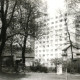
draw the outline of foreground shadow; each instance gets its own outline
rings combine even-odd
[[[32,75],[28,74],[24,74],[20,73],[8,73],[0,72],[0,80],[2,79],[3,80],[21,80],[21,78],[27,78]]]

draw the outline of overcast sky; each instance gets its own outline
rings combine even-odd
[[[57,12],[61,9],[63,12],[65,9],[65,5],[64,0],[47,0],[48,12],[50,15],[56,14],[56,12]]]

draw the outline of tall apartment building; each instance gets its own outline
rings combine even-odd
[[[45,23],[43,27],[41,28],[42,32],[46,33],[41,36],[40,37],[39,39],[35,41],[35,59],[39,60],[40,61],[42,65],[49,67],[53,67],[54,65],[55,64],[51,63],[51,59],[52,60],[56,58],[62,58],[62,46],[66,44],[67,39],[66,35],[67,36],[66,26],[67,14],[62,14],[64,15],[58,15],[54,17],[52,17],[46,16],[45,21]]]

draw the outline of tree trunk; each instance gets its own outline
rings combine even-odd
[[[11,40],[10,48],[11,52],[11,57],[13,54],[12,55],[13,50],[12,52],[13,48],[13,45],[12,47],[13,41],[11,37]]]
[[[5,25],[2,25],[1,34],[1,38],[0,51],[0,71],[2,68],[2,56],[1,58],[3,50],[5,45],[6,39],[6,29],[7,29]]]
[[[70,42],[71,46],[71,52],[72,56],[71,60],[73,61],[73,53],[72,49],[73,45],[72,47],[72,42]]]
[[[24,41],[22,49],[22,62],[25,67],[25,54],[26,44],[27,36],[24,36]]]
[[[73,45],[72,46],[71,36],[68,29],[68,26],[66,24],[67,30],[67,32],[69,36],[69,40],[71,49],[71,59],[73,62],[73,53],[72,49]]]

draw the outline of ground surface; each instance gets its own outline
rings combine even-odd
[[[58,75],[54,73],[26,73],[25,75],[23,74],[10,74],[0,73],[0,80],[66,80],[66,74]],[[68,80],[80,80],[80,74],[68,74]]]

